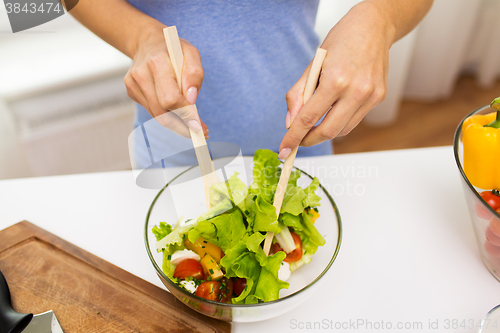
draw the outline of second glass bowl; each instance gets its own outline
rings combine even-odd
[[[459,125],[455,133],[454,142],[454,154],[457,166],[461,174],[462,184],[472,223],[482,259],[490,272],[500,281],[500,214],[487,204],[485,200],[479,194],[487,189],[480,189],[471,184],[464,171],[463,162],[462,124],[467,117],[474,115],[484,115],[495,111],[487,105],[477,109],[465,117]],[[494,227],[499,225],[499,229]]]

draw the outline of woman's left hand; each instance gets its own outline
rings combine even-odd
[[[363,2],[352,8],[330,31],[320,48],[327,49],[327,55],[324,61],[318,86],[315,93],[304,106],[303,101],[303,94],[311,63],[299,79],[286,95],[288,110],[286,126],[290,128],[283,139],[280,146],[280,158],[286,158],[292,149],[300,145],[305,146],[312,146],[331,139],[348,134],[364,117],[370,110],[384,100],[386,92],[389,54],[389,50],[395,39],[395,28],[384,19],[384,13],[375,7]],[[319,125],[314,125],[325,116]]]

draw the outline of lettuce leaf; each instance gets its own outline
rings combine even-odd
[[[207,220],[221,214],[234,208],[232,201],[228,198],[223,198],[221,201],[216,204],[209,210],[198,217],[197,222],[205,220]]]
[[[309,254],[310,255],[314,254],[317,251],[318,247],[324,245],[326,242],[323,236],[319,232],[311,221],[307,213],[305,211],[298,216],[287,213],[280,216],[280,222],[288,226],[293,228],[295,233],[299,236],[302,242],[303,254],[305,255]]]
[[[179,223],[184,219],[181,217],[177,223],[175,228],[164,237],[159,240],[156,244],[157,252],[165,248],[169,253],[169,248],[179,245],[183,245],[183,237],[197,222],[193,220],[183,223]]]
[[[246,209],[245,199],[248,194],[248,187],[238,178],[238,174],[236,171],[227,181],[213,184],[210,189],[210,198],[212,205],[214,205],[224,198],[229,198],[243,213]]]
[[[261,270],[261,267],[259,263],[255,258],[255,254],[249,252],[245,252],[241,255],[233,262],[232,269],[236,277],[242,278],[246,278],[246,286],[242,293],[237,297],[232,299],[233,304],[244,304],[257,303],[258,300],[247,296],[255,294],[256,283],[259,279]]]
[[[274,300],[279,298],[279,291],[284,288],[288,288],[289,284],[278,279],[278,272],[280,264],[287,255],[283,252],[279,252],[272,256],[266,257],[260,245],[266,236],[259,233],[255,233],[249,236],[248,234],[235,246],[229,250],[221,260],[221,265],[226,269],[226,277],[234,277],[245,278],[247,285],[243,292],[231,301],[235,304],[252,304],[260,301],[267,301]]]
[[[155,225],[152,229],[153,234],[154,234],[157,241],[159,241],[165,237],[172,232],[172,226],[169,224],[165,222],[160,222],[158,226]]]
[[[281,209],[280,214],[287,213],[297,216],[302,213],[305,207],[305,200],[307,196],[306,192],[301,187],[295,186],[289,184],[286,191],[283,199],[283,203]]]
[[[274,195],[281,173],[280,162],[277,154],[269,150],[259,149],[254,154],[253,182],[250,186],[249,191],[250,193],[259,195],[267,201],[272,203]]]
[[[320,197],[314,193],[319,187],[319,180],[315,177],[314,177],[311,183],[304,190],[306,197],[304,201],[304,207],[315,207],[320,206],[320,203],[321,197]]]
[[[320,206],[320,202],[321,198],[317,195],[315,193],[319,186],[319,181],[315,176],[309,186],[304,189],[298,186],[288,183],[287,190],[286,190],[281,209],[280,214],[287,213],[297,216],[303,212],[306,207],[313,207]]]
[[[278,279],[278,272],[281,263],[286,256],[286,255],[283,251],[279,251],[273,255],[266,257],[263,263],[259,278],[256,285],[255,290],[254,297],[265,302],[275,300],[279,298],[279,291],[284,288],[287,289],[290,283],[282,281]]]
[[[186,249],[183,243],[177,244],[179,243],[172,243],[161,249],[163,253],[162,269],[169,278],[173,277],[174,268],[170,261],[170,257],[175,251]],[[155,225],[152,230],[158,242],[163,239],[172,233],[172,226],[165,222],[161,222],[158,226]]]
[[[304,213],[300,215],[303,228],[299,231],[297,233],[301,238],[303,245],[303,249],[306,254],[314,254],[319,246],[323,246],[326,242],[323,236],[319,232],[309,218],[308,214]]]
[[[236,244],[243,236],[246,232],[246,228],[243,221],[243,217],[240,211],[236,209],[235,210],[214,217],[208,220],[198,222],[188,233],[189,240],[194,243],[199,237],[203,237],[209,242],[220,247],[225,252]]]
[[[287,186],[293,185],[291,186],[297,186],[297,181],[300,177],[301,176],[301,172],[298,170],[292,170]]]
[[[254,214],[254,217],[252,227],[253,231],[271,232],[278,233],[280,230],[277,219],[275,207],[269,202],[265,199],[259,195],[257,195],[257,199],[255,200],[251,209]]]

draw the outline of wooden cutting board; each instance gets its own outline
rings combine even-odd
[[[26,221],[24,221],[0,231],[0,269],[8,282],[11,291],[13,307],[20,312],[38,313],[53,310],[65,333],[123,332],[231,332],[230,323],[220,321],[201,315],[184,305],[168,292],[117,267]]]

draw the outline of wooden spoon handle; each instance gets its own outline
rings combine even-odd
[[[275,206],[277,218],[279,216],[284,196],[291,173],[298,148],[296,146],[285,160],[275,194],[273,206]],[[318,48],[314,57],[303,94],[303,103],[305,104],[313,94],[316,88],[321,71],[322,65],[327,53],[326,49]],[[266,237],[263,250],[268,255],[273,238],[275,233],[269,232]],[[291,119],[290,124],[292,123],[293,119]]]
[[[203,131],[195,132],[190,128],[189,130],[203,179],[205,190],[207,208],[211,208],[209,195],[210,193],[210,186],[214,183],[220,182],[215,172]],[[179,89],[182,91],[182,73],[184,61],[184,58],[176,26],[170,26],[163,30],[171,63],[175,73]],[[192,106],[196,109],[196,104]]]

